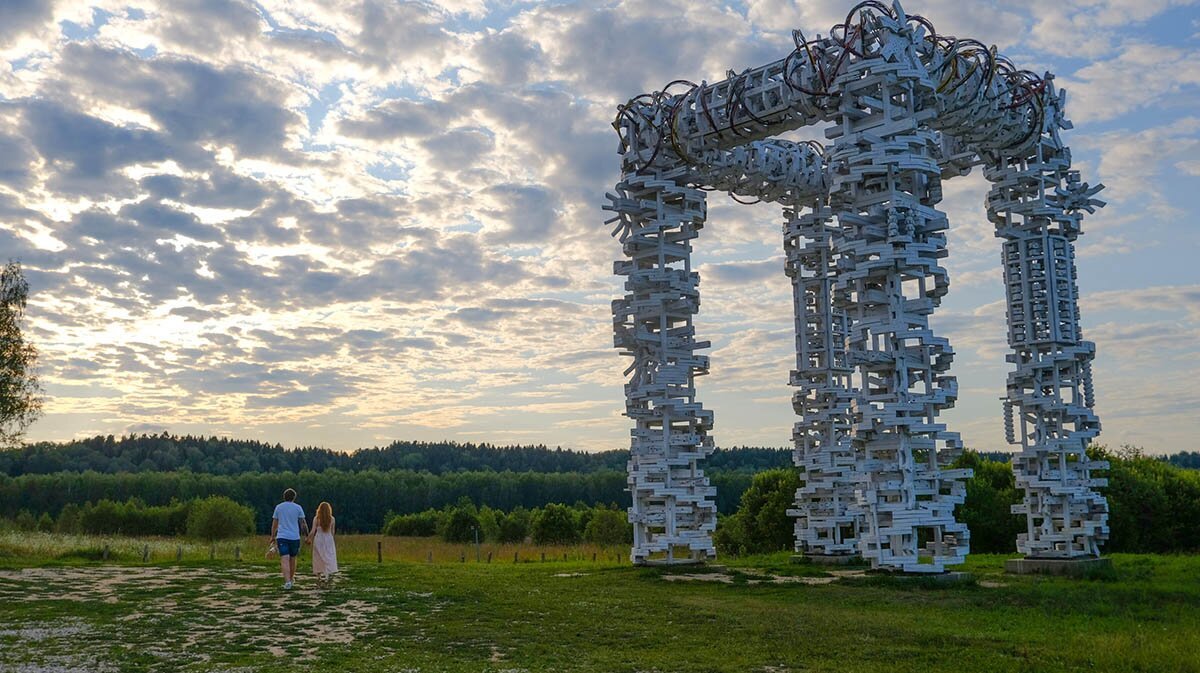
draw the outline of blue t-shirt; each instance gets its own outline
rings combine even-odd
[[[295,540],[300,540],[300,521],[306,518],[302,507],[294,502],[284,502],[277,504],[272,517],[279,522],[276,534],[276,539]]]

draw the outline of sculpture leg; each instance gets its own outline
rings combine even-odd
[[[840,79],[842,114],[831,136],[836,138],[831,161],[843,168],[835,173],[829,199],[840,224],[832,242],[840,264],[835,289],[850,322],[846,361],[858,370],[853,431],[858,457],[859,501],[864,513],[859,550],[877,568],[924,573],[945,571],[945,566],[962,562],[968,552],[969,531],[954,519],[954,508],[964,500],[967,470],[948,468],[961,451],[960,439],[935,420],[940,410],[953,406],[957,392],[957,381],[948,373],[953,354],[947,340],[933,335],[927,319],[948,289],[948,275],[938,261],[945,256],[946,216],[933,208],[941,197],[936,136],[921,125],[933,112],[917,107],[934,87],[913,56],[902,51],[891,58],[875,57],[853,63]]]
[[[1022,447],[1012,462],[1017,486],[1024,491],[1023,501],[1011,511],[1027,516],[1027,530],[1017,539],[1017,549],[1029,558],[1095,557],[1108,534],[1106,499],[1094,490],[1107,480],[1093,477],[1092,471],[1107,468],[1107,462],[1089,459],[1086,450],[1101,428],[1094,412],[1091,367],[1095,346],[1081,337],[1078,312],[1074,242],[1080,231],[1079,208],[1066,208],[1066,197],[1079,192],[1078,174],[1070,170],[1070,154],[1058,139],[1059,118],[1051,108],[1047,114],[1048,125],[1033,157],[1009,158],[984,170],[993,187],[988,197],[989,216],[1004,242],[1002,258],[1007,299],[1009,360],[1016,368],[1008,377],[1005,415],[1007,440]],[[1087,201],[1080,208],[1103,203]]]
[[[626,415],[635,420],[627,478],[633,501],[629,513],[635,537],[630,559],[636,564],[699,562],[716,556],[711,537],[716,525],[715,488],[710,486],[700,464],[712,451],[712,413],[697,403],[694,378],[708,372],[708,357],[695,354],[710,344],[694,340],[693,316],[699,309],[698,276],[690,267],[691,244],[706,219],[704,192],[648,176],[628,175],[617,187],[607,208],[617,213],[618,231],[627,259],[614,264],[615,273],[625,277],[625,297],[613,302],[615,345],[634,359],[628,372]]]
[[[795,517],[796,551],[816,556],[849,556],[858,554],[858,519],[854,499],[855,458],[851,441],[850,406],[854,398],[849,388],[850,369],[845,360],[846,317],[844,311],[833,306],[833,287],[836,265],[831,246],[832,210],[818,203],[809,214],[798,215],[797,209],[785,211],[784,244],[787,262],[786,271],[792,282],[796,341],[796,368],[791,374],[791,385],[798,388],[793,396],[793,408],[800,418],[793,427],[794,462],[802,474],[802,485],[796,492],[795,507],[788,512]]]

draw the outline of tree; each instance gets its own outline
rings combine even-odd
[[[560,504],[547,504],[536,517],[533,523],[532,538],[535,544],[573,544],[579,540],[579,532],[574,511],[570,507]]]
[[[528,535],[530,520],[530,512],[522,507],[518,506],[502,517],[498,517],[497,541],[504,543],[522,543]]]
[[[596,508],[585,527],[584,537],[589,542],[601,545],[614,545],[632,542],[632,526],[629,522],[625,512],[613,509]]]
[[[484,505],[479,510],[478,518],[480,529],[480,538],[495,541],[499,539],[499,520],[504,516],[503,512]]]
[[[209,540],[221,539],[251,534],[254,530],[254,515],[252,509],[223,496],[211,496],[194,503],[188,516],[187,531],[189,536]]]
[[[770,469],[754,475],[751,486],[742,494],[741,505],[736,513],[721,519],[713,541],[722,553],[758,553],[773,552],[789,548],[793,545],[794,521],[786,512],[793,505],[795,492],[800,484],[799,473],[793,469]]]
[[[480,526],[477,509],[465,495],[449,513],[445,520],[442,536],[445,541],[455,543],[474,542],[476,531]]]
[[[21,332],[21,324],[27,303],[29,286],[18,263],[10,261],[0,272],[0,448],[17,445],[27,428],[40,414],[42,406],[41,388],[35,372],[37,352],[34,346],[25,341]]]
[[[1010,463],[993,461],[976,452],[967,449],[954,466],[974,469],[974,476],[966,481],[965,502],[957,507],[955,513],[955,519],[967,525],[971,535],[971,551],[977,553],[1011,553],[1015,551],[1017,536],[1026,530],[1026,520],[1024,516],[1011,514],[1011,506],[1022,501],[1022,494],[1016,490],[1014,476]]]

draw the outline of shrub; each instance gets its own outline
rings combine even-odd
[[[389,536],[425,537],[437,535],[441,518],[441,513],[435,510],[428,511],[415,514],[393,516],[385,523],[383,534]]]
[[[55,531],[59,533],[77,533],[81,532],[80,524],[81,508],[73,503],[69,503],[62,508],[55,526]]]
[[[475,538],[475,532],[480,525],[476,510],[473,505],[468,506],[460,504],[449,511],[444,523],[442,534],[443,539],[448,542],[457,543],[473,542]]]
[[[955,513],[956,520],[967,525],[971,535],[970,544],[971,551],[977,553],[1015,553],[1017,535],[1026,529],[1025,517],[1011,513],[1011,506],[1021,502],[1023,496],[1015,487],[1015,478],[1009,463],[987,460],[974,451],[966,451],[954,466],[974,469],[974,476],[965,482],[966,494],[965,502],[957,507]]]
[[[254,530],[254,522],[253,511],[249,508],[223,496],[211,496],[193,503],[187,521],[187,532],[189,536],[209,540],[221,539],[251,534]]]
[[[115,502],[108,500],[102,500],[94,504],[85,505],[80,514],[80,529],[83,533],[98,535],[105,535],[121,533],[124,522],[124,509]]]
[[[148,506],[140,499],[132,498],[124,503],[102,500],[94,504],[89,503],[81,507],[65,506],[60,514],[58,528],[62,532],[80,532],[99,535],[120,534],[135,536],[150,535],[173,535],[185,532],[187,514],[190,504],[173,501],[168,505],[158,506]]]
[[[1200,532],[1195,522],[1200,519],[1200,472],[1175,467],[1166,462],[1143,456],[1138,448],[1127,447],[1112,453],[1099,446],[1094,450],[1094,457],[1111,461],[1111,466],[1107,473],[1109,485],[1101,491],[1108,497],[1110,509],[1110,540],[1104,549],[1114,552],[1161,552],[1194,551],[1200,548]]]
[[[591,511],[591,516],[584,530],[584,538],[589,542],[601,545],[613,545],[632,542],[632,527],[625,512],[612,509],[597,508]]]
[[[799,474],[795,469],[780,468],[761,472],[755,475],[749,488],[743,493],[740,506],[736,513],[721,519],[714,540],[720,550],[726,553],[756,553],[771,552],[792,548],[794,538],[794,519],[786,514],[786,510],[793,506],[796,490],[800,484]]]
[[[559,504],[547,504],[534,519],[532,530],[532,538],[535,544],[571,544],[579,541],[579,532],[574,512],[569,507]]]
[[[37,519],[32,513],[27,510],[21,510],[14,519],[14,524],[17,529],[23,531],[32,531],[36,529],[37,525]]]
[[[499,519],[503,517],[503,512],[485,506],[480,508],[478,516],[480,531],[480,540],[485,539],[495,541],[499,539]]]
[[[38,519],[36,528],[40,532],[52,532],[55,524],[53,518],[47,513],[43,513]]]
[[[497,515],[497,541],[504,543],[521,543],[529,536],[530,520],[530,511],[518,506],[506,515]]]

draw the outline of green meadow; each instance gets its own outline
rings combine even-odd
[[[381,564],[377,536],[346,536],[340,543],[343,572],[326,586],[307,574],[310,558],[302,555],[297,589],[282,591],[276,562],[263,557],[261,537],[216,546],[153,540],[8,533],[0,537],[0,670],[33,673],[68,671],[385,671],[808,672],[1194,671],[1200,669],[1200,556],[1114,554],[1114,572],[1078,579],[1005,575],[1002,555],[973,555],[965,567],[975,581],[954,585],[872,574],[861,568],[826,568],[790,563],[787,553],[721,561],[713,566],[670,570],[631,567],[615,559],[621,550],[580,547],[480,547],[453,545],[429,539],[387,540]]]

